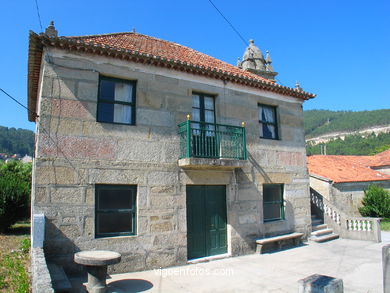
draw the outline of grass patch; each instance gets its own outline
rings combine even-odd
[[[30,261],[30,256],[29,252],[30,248],[30,222],[21,222],[12,226],[6,234],[0,234],[0,292],[5,292],[26,293],[30,292],[30,277],[29,273]]]
[[[390,218],[384,218],[386,219],[382,219],[380,222],[381,230],[384,231],[390,231]]]

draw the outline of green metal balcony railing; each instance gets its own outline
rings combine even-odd
[[[246,160],[246,137],[244,123],[242,127],[219,124],[208,123],[188,120],[179,124],[180,146],[180,159],[193,157],[204,158],[224,158],[240,160]]]

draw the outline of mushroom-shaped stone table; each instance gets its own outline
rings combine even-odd
[[[94,251],[83,251],[79,252],[74,255],[74,261],[79,264],[86,266],[88,274],[88,282],[87,286],[88,292],[93,293],[106,293],[106,282],[107,266],[113,264],[119,263],[121,259],[121,254],[111,251],[99,250]]]

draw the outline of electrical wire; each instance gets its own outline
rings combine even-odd
[[[35,0],[36,8],[39,22],[41,30],[41,32],[43,32],[43,28],[41,19],[39,7],[38,2],[38,0]]]
[[[10,98],[18,104],[34,115],[34,117],[38,117],[37,113],[33,111],[32,111],[29,109],[24,105],[16,99],[9,94],[9,93],[4,90],[5,89],[0,88],[0,92],[1,91]]]
[[[38,123],[40,131],[41,130],[42,130],[56,147],[62,155],[64,158],[69,164],[77,173],[80,179],[83,177],[80,173],[79,171],[73,164],[60,147],[59,148],[58,142],[53,139],[50,135],[49,131],[47,131],[38,118],[39,117],[36,112],[32,111],[29,109],[15,98],[10,94],[1,88],[0,87],[0,91],[1,91],[7,96],[15,102],[22,107],[26,109],[36,117],[36,123]]]
[[[244,46],[248,46],[248,44],[246,40],[244,38],[239,32],[233,25],[224,15],[218,8],[211,0],[208,0],[217,11],[224,19],[230,26],[233,30],[239,37],[243,42],[246,45]]]

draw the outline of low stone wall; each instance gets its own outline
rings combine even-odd
[[[52,282],[50,274],[47,265],[43,249],[39,247],[35,247],[37,248],[32,248],[31,253],[32,280],[32,293],[55,293],[54,289],[52,287]]]

